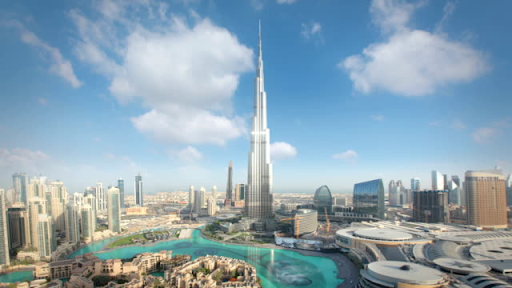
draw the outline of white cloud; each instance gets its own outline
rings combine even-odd
[[[263,0],[250,0],[250,3],[254,10],[259,11],[263,9],[264,5]]]
[[[472,135],[473,140],[477,143],[480,144],[485,144],[490,143],[493,139],[498,133],[499,131],[497,128],[493,127],[483,127],[485,128],[480,128],[475,130]]]
[[[357,90],[363,93],[369,93],[375,90],[384,90],[398,95],[409,96],[421,96],[434,93],[438,89],[449,84],[455,84],[469,82],[487,72],[490,68],[485,54],[464,43],[451,40],[443,35],[421,30],[408,28],[408,23],[413,12],[419,5],[399,1],[374,0],[370,9],[373,20],[384,32],[390,35],[385,42],[371,44],[359,54],[350,56],[340,62],[338,67],[347,71]]]
[[[123,2],[112,2],[101,9],[104,18],[96,19],[88,19],[76,10],[70,12],[70,16],[77,26],[79,39],[75,46],[75,52],[79,59],[91,65],[95,71],[110,80],[110,93],[122,104],[140,99],[149,112],[131,119],[136,129],[166,143],[177,142],[191,144],[204,143],[224,145],[226,141],[239,137],[245,133],[245,122],[239,117],[231,115],[231,99],[238,86],[240,75],[254,69],[252,50],[240,43],[237,37],[224,28],[217,26],[208,19],[201,19],[196,13],[190,26],[185,18],[173,15],[166,21],[160,17],[153,20],[154,26],[144,26],[144,21],[131,22],[124,18],[131,10]],[[156,6],[151,8],[158,12],[161,6]],[[109,7],[114,3],[117,8]]]
[[[436,24],[436,32],[441,33],[442,33],[444,26],[445,23],[454,12],[456,8],[456,4],[454,2],[450,1],[446,3],[443,9],[443,16],[440,21]]]
[[[275,142],[270,145],[270,149],[271,159],[275,160],[279,160],[290,159],[296,157],[297,153],[297,149],[293,146],[285,142]]]
[[[280,4],[292,4],[296,2],[296,0],[277,0],[277,3]]]
[[[453,122],[451,127],[454,129],[458,130],[462,130],[466,128],[466,126],[464,122],[463,122],[459,119],[455,119]]]
[[[385,120],[385,116],[383,115],[372,115],[370,116],[373,120],[378,121],[383,121]]]
[[[43,106],[46,106],[48,104],[48,100],[45,98],[40,97],[39,99],[38,97],[38,103]]]
[[[18,21],[12,20],[7,22],[7,26],[16,28],[19,32],[21,41],[24,43],[32,46],[38,50],[43,58],[50,63],[49,71],[65,80],[74,88],[79,88],[82,84],[75,75],[71,62],[63,57],[60,50],[50,45],[42,40],[31,31],[30,31],[22,24]]]
[[[111,153],[106,153],[105,152],[104,157],[109,160],[113,160],[116,159],[115,155]]]
[[[37,150],[36,151],[28,149],[20,148],[11,148],[13,149],[0,148],[0,165],[1,171],[4,171],[6,173],[12,173],[12,171],[32,172],[33,173],[37,172],[41,173],[40,168],[51,158],[47,154],[41,151]]]
[[[321,29],[322,29],[321,24],[312,20],[310,23],[302,23],[301,26],[301,35],[307,40],[311,39],[311,38],[316,36],[320,37]]]
[[[333,155],[333,159],[339,160],[343,160],[349,163],[354,163],[356,162],[358,157],[358,153],[356,151],[352,150],[347,150],[347,151]]]
[[[180,161],[187,163],[191,163],[196,162],[203,159],[203,156],[201,152],[194,147],[190,146],[187,147],[177,152],[177,156]]]

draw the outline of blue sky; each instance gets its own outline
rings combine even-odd
[[[147,192],[186,190],[189,185],[210,187],[214,185],[224,192],[228,162],[233,159],[235,183],[247,182],[248,132],[252,112],[258,23],[261,18],[269,124],[274,166],[274,192],[312,192],[325,183],[335,193],[351,193],[354,183],[379,178],[387,182],[400,179],[408,186],[412,177],[420,177],[425,188],[429,184],[431,170],[463,176],[464,171],[502,167],[507,174],[512,170],[512,158],[507,145],[511,140],[511,71],[510,1],[498,1],[486,6],[479,1],[342,1],[278,0],[210,1],[204,0],[96,1],[4,1],[0,6],[1,67],[0,132],[0,188],[11,188],[13,172],[40,174],[64,181],[72,193],[101,180],[108,186],[119,177],[132,181],[136,173],[142,173]],[[127,184],[128,194],[134,188]]]

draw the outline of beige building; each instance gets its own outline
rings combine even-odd
[[[126,214],[127,216],[136,215],[147,215],[147,212],[148,208],[146,207],[134,206],[136,207],[132,207],[126,208]]]
[[[507,216],[506,191],[505,178],[500,171],[467,171],[465,174],[465,182],[464,186],[466,192],[468,212],[468,224],[485,227],[503,228],[507,228]]]

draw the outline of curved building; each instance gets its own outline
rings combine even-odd
[[[332,208],[333,202],[331,193],[329,189],[326,185],[322,186],[316,190],[314,197],[314,203],[319,213],[324,214],[325,212],[325,208],[327,208],[327,212],[330,214],[332,212]]]
[[[385,215],[384,200],[384,188],[383,184],[382,179],[377,179],[375,180],[369,181],[355,184],[354,187],[353,198],[354,212],[359,214],[372,215],[377,218],[384,219]]]
[[[379,261],[377,262],[373,262],[365,266],[365,269],[361,270],[360,277],[360,281],[358,287],[368,288],[379,287],[419,287],[426,288],[443,287],[450,282],[449,281],[445,274],[435,269],[418,264],[408,262],[396,261]]]
[[[298,228],[299,232],[300,235],[314,232],[317,230],[318,222],[318,215],[317,211],[309,209],[298,209],[295,214],[295,218],[300,217],[300,221],[293,221],[294,235],[295,235]]]

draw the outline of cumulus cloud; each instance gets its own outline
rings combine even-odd
[[[499,131],[498,128],[492,127],[486,127],[482,128],[478,128],[472,133],[472,137],[475,142],[479,144],[485,144],[490,143],[493,138],[497,135]]]
[[[373,21],[382,31],[386,40],[379,43],[372,43],[359,54],[350,56],[340,62],[337,67],[346,70],[354,84],[355,89],[363,93],[369,93],[375,90],[384,90],[401,96],[422,96],[433,93],[441,87],[451,84],[469,82],[482,75],[490,69],[486,55],[465,43],[452,40],[441,34],[410,28],[409,22],[413,13],[423,2],[412,4],[407,2],[395,0],[374,0],[370,8]]]
[[[307,40],[308,40],[315,36],[320,37],[321,29],[322,29],[321,24],[312,20],[308,23],[302,23],[301,26],[301,35]]]
[[[91,65],[97,73],[104,76],[110,81],[109,92],[122,104],[140,100],[148,110],[145,114],[130,118],[136,129],[166,143],[173,142],[189,144],[206,143],[220,145],[245,133],[245,124],[242,118],[232,115],[231,100],[238,86],[240,74],[254,70],[253,51],[239,42],[236,36],[226,29],[216,25],[207,18],[203,19],[196,14],[190,22],[184,17],[162,13],[166,8],[149,2],[142,5],[147,11],[147,18],[153,19],[153,25],[149,26],[142,19],[134,23],[128,20],[134,4],[128,4],[124,1],[104,1],[105,5],[99,7],[101,17],[97,19],[89,19],[78,10],[70,11],[70,17],[76,25],[78,39],[74,48],[79,59]],[[161,15],[154,20],[151,15]]]
[[[190,146],[189,146],[184,149],[179,151],[178,150],[177,156],[180,161],[187,163],[192,163],[200,160],[204,158],[201,152],[194,147]]]
[[[1,171],[8,173],[12,173],[12,171],[36,172],[50,159],[49,155],[41,151],[37,150],[33,150],[21,148],[14,148],[10,149],[4,148],[0,148],[0,165]]]
[[[63,57],[59,49],[52,46],[39,38],[36,34],[29,30],[17,20],[7,21],[6,25],[15,28],[20,34],[20,38],[22,42],[33,47],[39,51],[41,56],[48,62],[50,63],[49,71],[54,74],[62,78],[70,84],[74,89],[79,87],[83,84],[75,75],[71,62]]]
[[[296,2],[296,0],[277,0],[277,3],[280,4],[292,4]]]
[[[271,159],[275,160],[279,160],[290,159],[296,157],[297,153],[297,149],[293,146],[285,142],[275,142],[270,145],[270,149]]]
[[[339,160],[343,160],[349,163],[354,163],[356,162],[358,157],[358,153],[356,151],[352,150],[347,150],[347,151],[333,155],[333,159]]]

